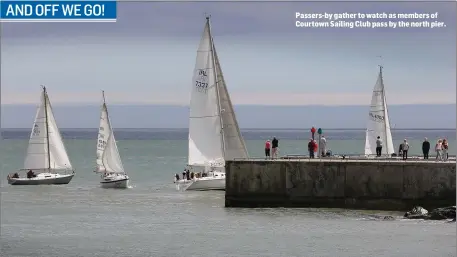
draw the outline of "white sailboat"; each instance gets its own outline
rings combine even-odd
[[[54,117],[50,101],[45,87],[43,86],[43,90],[41,96],[41,102],[37,110],[32,130],[30,137],[26,156],[23,169],[13,174],[8,174],[8,183],[12,185],[26,185],[59,184],[68,184],[74,176],[74,170],[71,164],[62,139]],[[20,177],[19,174],[22,171],[28,171],[26,177]]]
[[[187,172],[188,176],[183,175],[182,179],[175,175],[175,181],[182,190],[225,190],[225,161],[237,158],[248,158],[247,148],[241,135],[222,71],[211,33],[210,17],[206,17],[206,22],[201,40],[198,48],[192,84],[189,121],[189,146]],[[195,177],[188,175],[193,173]]]
[[[97,166],[95,172],[102,173],[100,183],[102,188],[127,188],[128,186],[129,178],[126,173],[123,166],[119,153],[110,120],[104,94],[102,90],[103,102],[101,109],[100,122],[97,145],[97,155],[96,164]]]
[[[383,143],[381,155],[388,156],[390,157],[395,151],[394,149],[387,107],[385,90],[382,71],[383,67],[381,65],[380,68],[378,78],[375,86],[373,90],[371,105],[369,113],[369,117],[367,125],[366,134],[365,155],[368,156],[376,154],[376,142],[378,135]]]

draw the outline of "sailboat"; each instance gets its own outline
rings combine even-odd
[[[60,133],[54,117],[50,101],[46,89],[46,87],[42,86],[41,102],[37,110],[29,141],[23,169],[13,174],[9,174],[7,179],[9,184],[14,185],[68,184],[72,179],[75,173],[72,167]],[[26,177],[20,177],[19,174],[22,171],[28,171]]]
[[[199,43],[193,77],[190,104],[188,148],[188,164],[180,180],[179,174],[175,174],[175,182],[181,190],[225,190],[225,161],[237,158],[249,158],[245,143],[241,135],[218,57],[211,32],[210,17],[206,17],[206,21],[203,34]]]
[[[368,156],[376,154],[376,142],[378,135],[383,143],[381,154],[385,156],[391,156],[395,152],[394,149],[390,125],[386,100],[385,88],[383,78],[383,67],[379,66],[380,68],[378,78],[375,86],[373,90],[372,99],[369,114],[366,132],[365,155]]]
[[[127,188],[128,186],[129,178],[126,173],[123,166],[119,153],[111,124],[105,99],[104,91],[102,91],[103,103],[101,107],[101,112],[97,146],[96,170],[93,172],[102,173],[100,183],[102,188]]]

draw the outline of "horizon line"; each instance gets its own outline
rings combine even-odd
[[[323,104],[319,105],[314,104],[308,105],[305,104],[301,105],[292,105],[258,104],[232,104],[235,106],[260,106],[283,107],[301,107],[305,106],[316,107],[339,107],[358,106],[362,106],[366,107],[367,105],[358,104],[352,105],[354,104],[348,105],[327,105]],[[189,104],[181,105],[183,104],[165,104],[143,103],[114,103],[108,105],[113,106],[127,105],[132,106],[162,106],[185,107],[189,107]],[[85,102],[83,103],[58,103],[52,105],[54,106],[98,106],[101,104],[90,102]],[[456,105],[457,103],[418,103],[396,104],[389,104],[389,106],[401,106],[422,105],[435,105],[433,106],[442,105]],[[28,103],[6,103],[4,104],[0,104],[0,106],[31,105],[35,106],[38,104]]]
[[[391,128],[391,130],[396,131],[426,131],[436,130],[443,131],[452,131],[457,129],[455,128]],[[311,128],[312,127],[308,128],[252,128],[239,128],[242,130],[255,130],[262,131],[275,130],[279,131],[284,130],[307,130],[308,133]],[[145,130],[150,129],[171,130],[188,130],[188,127],[173,128],[147,127],[149,128],[114,128],[117,130]],[[342,131],[340,130],[348,131],[352,130],[353,131],[365,131],[367,128],[323,128],[323,130],[332,131]],[[63,127],[58,130],[95,130],[99,127],[87,128],[69,128]],[[1,133],[6,130],[30,130],[30,128],[26,128],[22,127],[23,128],[0,128]]]

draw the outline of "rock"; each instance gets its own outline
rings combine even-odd
[[[417,206],[412,209],[412,210],[407,212],[404,214],[404,218],[411,219],[426,219],[428,216],[428,211],[425,209],[419,206]]]
[[[415,206],[411,211],[405,213],[404,218],[411,219],[417,219],[436,220],[453,219],[453,221],[455,221],[456,215],[456,206],[452,206],[433,209],[433,210],[429,212],[425,209],[419,206]]]
[[[392,216],[385,216],[384,215],[383,220],[394,220],[396,219]]]
[[[427,216],[428,216],[427,219],[432,220],[455,219],[456,217],[456,206],[448,206],[450,207],[437,208],[432,210]]]

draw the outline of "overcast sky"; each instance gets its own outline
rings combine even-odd
[[[2,103],[38,103],[40,84],[47,84],[52,103],[97,103],[101,100],[100,89],[106,90],[107,100],[112,103],[188,104],[197,46],[203,29],[205,12],[211,14],[214,39],[232,100],[236,104],[306,105],[313,104],[338,105],[369,105],[376,78],[381,55],[389,104],[432,103],[455,103],[456,89],[456,31],[455,3],[413,3],[351,2],[339,3],[295,2],[201,3],[138,2],[132,3],[121,2],[118,7],[118,22],[111,23],[2,23],[1,73]],[[437,20],[447,23],[445,28],[385,29],[339,28],[295,28],[295,12],[319,13],[324,12],[339,13],[344,12],[439,13]]]

